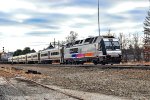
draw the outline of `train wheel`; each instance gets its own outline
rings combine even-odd
[[[97,61],[93,61],[94,65],[97,65]]]
[[[102,62],[102,65],[105,65],[105,62]]]
[[[94,65],[97,65],[98,64],[97,61],[93,60],[92,63],[93,61]]]

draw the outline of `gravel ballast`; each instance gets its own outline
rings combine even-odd
[[[47,77],[39,78],[37,77],[33,79],[42,83],[42,84],[49,85],[55,85],[61,87],[65,89],[70,89],[74,90],[83,91],[87,92],[104,94],[108,95],[112,95],[120,97],[126,97],[133,100],[149,100],[150,98],[150,79],[149,74],[150,76],[150,70],[129,69],[103,69],[95,67],[50,67],[52,66],[47,67],[29,66],[22,66],[23,69],[32,69],[41,72],[42,76],[43,75]],[[18,67],[14,65],[13,65],[13,67]]]

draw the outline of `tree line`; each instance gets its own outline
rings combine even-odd
[[[140,38],[139,33],[135,33],[131,34],[131,33],[127,35],[125,35],[122,33],[120,33],[119,36],[120,44],[122,52],[122,59],[124,62],[133,61],[140,61],[144,60],[143,51],[144,47],[143,42],[143,38]]]
[[[31,51],[30,47],[25,47],[23,50],[19,49],[16,50],[13,55],[14,56],[24,55],[28,53],[32,53],[36,52],[33,48]]]

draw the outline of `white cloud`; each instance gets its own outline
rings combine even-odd
[[[97,13],[97,9],[90,8],[84,7],[41,7],[38,11],[38,12],[43,13],[56,13],[61,14],[72,15],[87,14],[91,15]]]
[[[132,10],[134,10],[136,8],[144,8],[149,6],[149,3],[144,1],[135,2],[137,1],[133,2],[134,1],[127,1],[125,2],[120,2],[119,4],[115,5],[111,8],[109,8],[107,12],[110,13],[119,13],[126,12]]]
[[[51,40],[52,42],[55,37],[57,42],[57,40],[65,40],[65,38],[69,33],[70,31],[74,31],[78,33],[79,33],[79,39],[85,38],[92,35],[94,36],[99,34],[98,33],[97,28],[98,30],[97,20],[97,1],[95,1],[95,5],[91,6],[82,6],[83,1],[79,0],[74,0],[74,3],[78,3],[82,2],[82,3],[78,5],[79,4],[72,4],[72,0],[16,0],[0,0],[0,13],[3,12],[5,16],[1,15],[0,24],[0,31],[1,37],[0,35],[1,46],[5,46],[10,51],[15,50],[18,48],[22,49],[27,46],[31,46],[31,48],[33,48],[37,50],[43,49],[43,48],[48,45],[44,45],[34,46],[34,43],[41,42],[45,43],[49,43]],[[100,16],[101,32],[102,34],[106,33],[109,28],[115,33],[117,33],[117,34],[121,32],[127,33],[132,32],[141,32],[143,29],[143,22],[140,20],[132,18],[133,17],[129,11],[138,9],[148,8],[149,3],[144,0],[105,0],[110,3],[108,5],[106,4],[102,6],[108,6],[103,8],[106,8],[104,9],[100,8]],[[42,32],[51,32],[56,31],[60,33],[58,34],[47,34],[43,35]],[[35,31],[36,32],[42,35],[37,36],[33,35]],[[142,17],[146,15],[140,15]],[[14,22],[12,21],[16,21],[16,23]],[[33,31],[33,34],[29,34],[32,33]],[[24,21],[27,20],[27,22]],[[100,1],[103,2],[102,0]]]
[[[33,27],[31,26],[0,26],[0,32],[4,34],[3,35],[6,37],[13,36],[23,36],[25,32],[26,33],[31,31]]]
[[[111,28],[115,29],[126,28],[133,28],[135,26],[139,25],[139,23],[129,22],[125,22],[124,20],[124,22],[120,24],[121,23],[115,23],[111,25]]]
[[[36,10],[36,9],[35,5],[29,2],[27,2],[24,0],[0,0],[0,11],[9,13],[15,10],[20,9],[34,10]]]
[[[23,14],[14,14],[12,17],[15,21],[22,22],[27,19],[32,18],[32,16],[31,15]]]

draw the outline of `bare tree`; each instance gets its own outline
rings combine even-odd
[[[139,36],[139,35],[140,34],[136,33],[134,34],[133,35],[133,39],[134,53],[134,60],[139,61],[141,60],[141,55],[142,51],[140,47]]]
[[[107,34],[105,35],[110,36],[115,36],[115,33],[113,33],[112,34],[111,29],[109,29]]]
[[[69,43],[74,43],[76,40],[78,36],[78,33],[74,32],[75,31],[70,31],[70,36],[69,34],[66,38],[66,42]]]
[[[59,47],[63,46],[64,44],[65,46],[66,41],[59,41],[58,44]]]
[[[142,46],[143,48],[142,43],[141,38],[140,38],[138,33],[134,33],[134,34],[129,33],[128,35],[124,35],[123,33],[120,33],[119,40],[120,38],[120,42],[122,53],[122,57],[123,61],[127,62],[128,61],[141,61],[142,59],[142,51],[143,49]]]
[[[129,39],[122,33],[120,33],[119,38],[122,52],[122,57],[123,61],[127,62],[128,60],[128,54],[127,50],[129,42]]]

